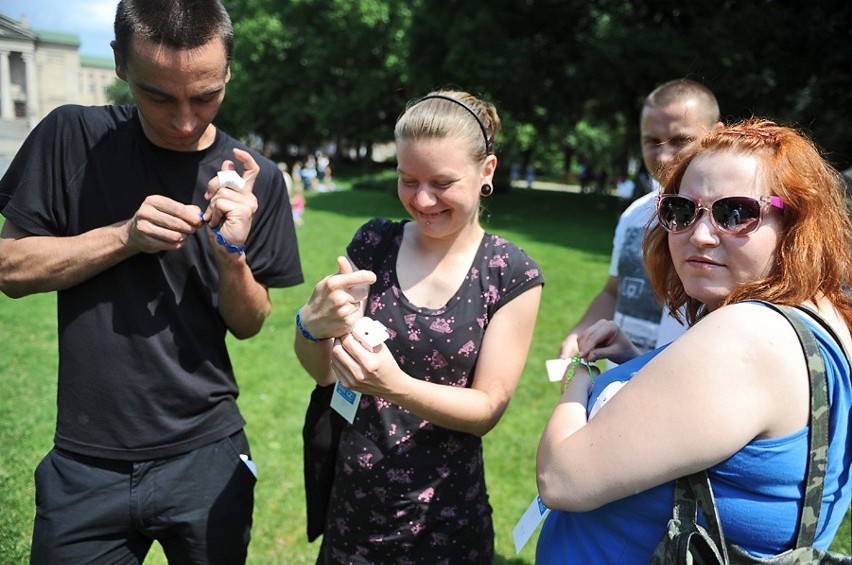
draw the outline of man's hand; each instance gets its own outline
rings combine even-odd
[[[173,251],[181,248],[189,237],[202,225],[199,206],[183,204],[162,195],[152,195],[147,197],[135,214],[126,224],[127,245],[136,251],[146,253],[155,253],[161,251]]]
[[[243,246],[248,238],[253,218],[258,206],[257,200],[253,192],[253,184],[260,170],[256,162],[248,152],[234,148],[234,156],[243,164],[242,189],[231,182],[222,183],[219,175],[210,180],[204,197],[209,203],[208,207],[204,214],[204,219],[210,226],[219,228],[221,234],[230,245]],[[222,166],[222,171],[235,171],[234,162],[226,160]]]

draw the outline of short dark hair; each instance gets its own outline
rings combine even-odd
[[[172,50],[183,50],[201,47],[218,36],[223,42],[228,63],[232,60],[234,38],[233,27],[228,13],[219,0],[121,0],[117,7],[114,25],[115,45],[120,64],[124,66],[131,52],[131,44],[134,37],[142,37]]]
[[[658,108],[686,100],[694,100],[699,103],[700,117],[704,125],[712,125],[720,120],[720,111],[718,102],[712,91],[706,86],[694,80],[686,78],[681,78],[666,82],[656,87],[645,99],[643,107]]]

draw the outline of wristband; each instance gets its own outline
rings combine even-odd
[[[307,340],[318,343],[322,340],[315,337],[305,328],[303,326],[301,322],[301,312],[302,308],[298,308],[295,319],[297,327],[301,333]]]
[[[243,254],[245,250],[245,245],[239,246],[228,243],[224,236],[221,233],[220,228],[210,226],[211,231],[216,235],[216,239],[217,243],[225,248],[227,252],[232,253]],[[203,221],[203,212],[201,215]]]
[[[243,254],[245,250],[245,245],[241,246],[234,245],[227,242],[227,241],[221,233],[219,228],[215,227],[211,227],[211,230],[215,233],[217,242],[225,248],[227,252],[232,253]]]
[[[575,373],[577,366],[581,364],[586,366],[588,370],[590,379],[594,380],[594,376],[592,370],[592,363],[589,362],[581,358],[579,353],[575,353],[572,357],[570,366],[563,377],[561,385],[561,393],[564,393],[568,384],[573,377]]]

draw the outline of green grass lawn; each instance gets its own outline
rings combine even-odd
[[[274,311],[260,335],[248,341],[230,340],[229,346],[241,389],[240,406],[248,422],[247,431],[259,472],[249,563],[313,564],[319,545],[306,543],[302,472],[301,431],[305,407],[314,382],[302,371],[292,350],[295,310],[307,299],[315,282],[336,270],[335,256],[342,254],[355,229],[371,217],[403,218],[405,214],[385,174],[378,181],[381,190],[346,190],[325,194],[309,193],[304,226],[297,231],[306,284],[294,288],[271,290]],[[556,356],[564,332],[578,319],[605,281],[616,216],[611,201],[594,196],[552,192],[518,190],[486,200],[485,228],[518,244],[540,263],[546,282],[540,312],[526,368],[515,395],[501,423],[485,439],[486,470],[496,533],[497,564],[533,564],[535,535],[519,555],[515,554],[511,530],[535,494],[535,453],[540,433],[559,395],[558,384],[547,382],[544,361]],[[4,348],[0,361],[0,443],[3,447],[0,478],[0,561],[4,565],[28,562],[29,538],[34,510],[32,471],[51,446],[55,414],[56,360],[55,293],[12,300],[0,294],[0,334]],[[833,549],[852,554],[848,513]],[[157,545],[147,562],[166,563]]]

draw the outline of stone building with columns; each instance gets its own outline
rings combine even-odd
[[[78,35],[31,29],[25,17],[19,21],[0,13],[0,159],[13,155],[28,132],[53,109],[67,103],[90,105],[107,104],[106,89],[116,79],[112,59],[101,57],[80,56],[80,40]]]

